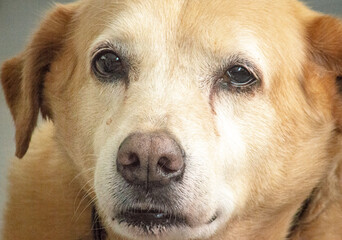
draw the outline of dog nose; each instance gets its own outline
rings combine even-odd
[[[180,180],[184,172],[185,167],[184,158],[184,152],[177,142],[165,133],[136,133],[127,137],[120,146],[117,156],[117,170],[127,182],[137,185],[156,186],[164,186],[168,184],[172,181],[176,181]]]

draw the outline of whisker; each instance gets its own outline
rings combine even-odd
[[[85,170],[80,171],[69,183],[70,186],[77,178],[78,178],[83,174],[87,173],[91,171],[94,171],[95,169],[95,167],[90,168]]]
[[[82,215],[91,205],[95,203],[96,197],[92,197],[94,198],[90,199],[89,203],[87,204],[81,212],[76,220],[76,223]]]
[[[83,190],[85,190],[85,186],[89,184],[92,180],[93,179],[91,179],[87,181],[81,188],[76,197],[75,196],[74,206],[74,208],[77,200],[78,200],[80,193],[82,193],[83,191],[84,194],[80,201],[79,202],[75,210],[74,211],[74,217],[77,213],[79,208],[85,199],[86,200],[88,198],[90,193],[94,193],[95,191],[91,188],[85,191]]]

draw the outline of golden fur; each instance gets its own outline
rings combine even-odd
[[[56,6],[46,17],[23,53],[3,64],[1,78],[3,87],[16,127],[16,158],[12,160],[9,176],[9,198],[6,209],[3,236],[5,240],[29,239],[82,240],[92,239],[91,208],[96,205],[110,240],[119,239],[242,239],[283,239],[342,240],[342,155],[341,151],[342,111],[339,77],[342,73],[342,24],[340,20],[314,12],[295,0],[247,0],[242,4],[239,0],[183,1],[144,1],[82,0],[73,4]],[[162,129],[173,133],[192,156],[183,190],[188,196],[180,195],[179,207],[193,223],[193,228],[152,236],[139,236],[113,224],[109,215],[117,202],[108,194],[116,189],[104,179],[108,176],[117,177],[109,169],[114,163],[112,157],[119,145],[130,133],[156,131]],[[213,85],[215,70],[224,67],[227,58],[241,54],[256,64],[261,76],[261,86],[251,93],[222,92]],[[91,72],[90,64],[92,52],[101,42],[110,42],[131,60],[132,70],[128,77],[130,84],[101,84]],[[289,232],[295,215],[309,195],[311,200],[291,233]],[[204,226],[203,222],[217,209],[222,213],[213,226]],[[35,130],[39,110],[47,121]]]

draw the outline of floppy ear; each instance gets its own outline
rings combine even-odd
[[[71,4],[67,5],[57,5],[54,10],[48,14],[41,24],[38,30],[34,35],[24,52],[18,56],[5,62],[2,67],[1,80],[7,103],[9,107],[15,123],[16,133],[16,156],[22,158],[25,154],[28,148],[32,133],[36,125],[39,112],[40,109],[44,118],[48,117],[52,118],[49,110],[43,99],[44,78],[49,69],[50,64],[54,61],[63,46],[66,39],[70,23],[71,23],[74,10],[76,5]]]
[[[331,140],[333,140],[329,146],[329,152],[333,160],[331,168],[329,172],[325,178],[313,191],[308,204],[301,220],[300,231],[306,231],[310,236],[314,236],[315,230],[315,224],[323,226],[327,226],[333,221],[334,211],[333,204],[340,192],[340,183],[342,176],[342,166],[340,146],[342,127],[342,34],[342,21],[336,18],[324,15],[319,15],[310,21],[307,30],[307,34],[309,57],[313,65],[309,70],[315,84],[320,88],[325,89],[322,91],[315,91],[316,98],[321,100],[321,102],[326,102],[328,97],[328,104],[323,105],[323,110],[329,108],[336,123],[336,128]],[[326,212],[326,217],[320,218],[322,212]]]
[[[333,99],[333,113],[336,120],[336,124],[339,130],[342,131],[342,21],[333,17],[325,15],[319,15],[310,21],[307,31],[307,37],[309,44],[309,54],[312,62],[313,62],[323,68],[325,72],[321,72],[322,78],[333,79],[332,83],[322,80],[326,86],[328,88]]]
[[[310,24],[308,31],[308,39],[311,46],[311,50],[312,56],[315,62],[325,67],[330,71],[334,71],[338,76],[342,76],[342,24],[341,20],[334,18],[330,16],[321,16],[315,18]]]
[[[318,185],[312,190],[311,194],[304,202],[296,217],[294,225],[289,236],[290,239],[312,239],[318,236],[322,236],[324,231],[330,234],[331,239],[341,235],[340,226],[340,219],[341,204],[342,158],[341,144],[342,136],[342,87],[341,83],[342,79],[342,22],[336,18],[311,12],[310,19],[305,18],[308,48],[308,63],[305,67],[305,80],[304,87],[312,106],[319,106],[318,108],[314,107],[315,110],[328,112],[335,119],[335,131],[332,132],[330,141],[326,148],[330,158],[329,170],[326,170],[326,174]]]

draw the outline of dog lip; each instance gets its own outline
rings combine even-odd
[[[207,223],[208,225],[212,223],[218,218],[218,214],[217,213],[214,215],[213,216]]]
[[[191,227],[191,224],[189,224],[186,217],[182,215],[173,213],[165,212],[160,210],[154,209],[129,209],[119,213],[113,220],[118,220],[119,224],[126,223],[130,226],[136,226],[144,228],[156,226],[170,227],[173,226],[179,227],[182,226],[187,226]],[[217,212],[210,218],[210,220],[206,222],[207,225],[211,224],[216,221],[219,216]]]
[[[153,209],[143,210],[145,209],[129,209],[129,210],[119,213],[116,217],[120,224],[124,222],[131,226],[145,227],[160,226],[169,227],[174,226],[187,225],[186,218],[181,215],[172,213],[164,212],[159,210]]]

